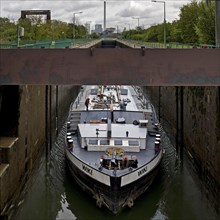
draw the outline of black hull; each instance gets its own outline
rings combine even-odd
[[[160,163],[151,171],[141,178],[133,182],[122,187],[120,185],[121,177],[110,177],[111,186],[108,186],[92,178],[83,172],[76,166],[72,163],[72,161],[67,158],[69,168],[72,175],[80,187],[94,198],[95,198],[97,206],[100,207],[104,206],[113,213],[116,214],[121,211],[122,208],[128,206],[130,209],[133,205],[135,200],[142,194],[146,191],[153,181],[158,172]]]

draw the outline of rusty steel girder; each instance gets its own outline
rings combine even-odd
[[[220,49],[156,49],[138,48],[134,49],[130,48],[95,48],[91,49],[87,48],[85,49],[0,49],[0,84],[4,85],[21,84],[48,84],[65,85],[69,84],[76,85],[91,85],[95,84],[110,85],[110,84],[162,86],[184,86],[188,85],[197,86],[220,86]]]

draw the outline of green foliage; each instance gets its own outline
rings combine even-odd
[[[0,16],[0,42],[3,43],[12,42],[16,40],[16,25],[14,23],[10,22],[11,21],[7,18],[1,18]]]
[[[200,1],[192,0],[192,2],[185,5],[180,9],[179,19],[175,20],[171,23],[166,23],[166,35],[167,43],[172,42],[197,44],[215,44],[215,1],[207,5],[205,0]],[[21,42],[35,42],[44,40],[72,39],[75,32],[75,38],[82,38],[87,36],[86,29],[83,25],[73,25],[72,23],[68,23],[56,20],[52,20],[47,22],[44,22],[41,16],[32,16],[25,19],[19,19],[19,25],[24,27],[25,35],[21,38]],[[122,38],[127,39],[150,42],[158,42],[163,43],[164,39],[164,23],[152,26],[145,30],[141,27],[131,30],[123,30]],[[7,18],[0,18],[0,43],[7,43],[16,42],[16,33],[17,27],[16,23],[11,21]],[[90,38],[99,38],[99,36],[93,33]]]
[[[213,2],[207,5],[204,1],[199,4],[198,19],[196,26],[195,24],[195,29],[199,39],[199,42],[202,43],[215,44],[215,3]]]
[[[199,7],[197,2],[195,1],[197,0],[193,0],[190,4],[184,5],[181,9],[179,24],[179,26],[181,30],[181,36],[183,43],[193,43],[198,42],[198,36],[195,29],[195,25],[196,25],[198,21],[198,17]]]
[[[57,20],[53,20],[45,22],[43,20],[41,16],[30,16],[30,17],[23,19],[19,19],[18,23],[19,25],[20,26],[24,28],[24,35],[21,39],[21,44],[27,42],[31,43],[44,40],[49,40],[68,39],[66,38],[71,39],[73,38],[73,24],[68,24],[68,23]],[[7,18],[1,18],[0,16],[0,41],[1,43],[5,43],[16,42],[17,30],[17,25],[16,23],[11,21]],[[78,38],[82,38],[86,36],[86,29],[84,26],[80,25],[76,25],[74,28],[75,28],[75,37]]]
[[[79,38],[86,37],[87,33],[87,31],[85,27],[81,25],[77,26],[76,27],[76,38]]]
[[[164,24],[161,24],[157,25],[157,42],[163,42],[164,40]]]
[[[170,28],[170,42],[177,42],[181,43],[183,42],[181,36],[181,29],[179,24],[179,20],[175,20],[171,23]]]
[[[100,37],[95,33],[93,33],[89,36],[93,39],[98,39]]]
[[[146,30],[144,40],[150,42],[156,42],[157,40],[157,34],[158,36],[157,30],[157,26],[152,26]]]
[[[166,36],[167,42],[175,42],[189,44],[215,44],[215,2],[211,2],[208,6],[205,0],[200,1],[192,0],[192,2],[183,6],[180,10],[179,20],[175,20],[171,23],[166,23]],[[137,29],[123,32],[123,36],[124,38],[133,40],[142,39],[147,42],[163,42],[164,38],[164,23],[152,26],[145,30],[142,30],[137,33]]]

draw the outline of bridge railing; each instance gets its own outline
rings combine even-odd
[[[53,40],[43,41],[24,41],[20,43],[19,48],[68,48],[73,47],[73,40],[71,39],[63,39],[65,40],[60,39],[62,40],[57,40],[51,41]],[[10,49],[17,48],[17,44],[15,43],[10,43],[12,44],[7,43],[5,44],[0,44],[0,48],[3,49]],[[82,38],[81,39],[77,39],[74,41],[75,45],[79,45],[87,43],[93,40],[94,39]]]
[[[167,42],[166,44],[166,48],[184,49],[197,48],[216,48],[216,46],[215,45],[207,44],[199,44],[187,43],[171,42]],[[122,41],[124,41],[128,43],[134,47],[139,47],[144,46],[150,48],[164,48],[164,43],[158,42],[149,42],[133,40],[126,39],[122,39]]]
[[[73,40],[71,39],[60,39],[62,40],[58,40],[50,41],[52,40],[44,41],[25,41],[21,42],[19,47],[22,48],[69,48],[73,47]],[[167,48],[185,49],[194,48],[216,48],[216,46],[215,45],[205,44],[191,44],[193,43],[184,44],[177,42],[167,42],[166,45]],[[156,42],[147,42],[134,40],[124,39],[119,39],[122,41],[126,42],[133,47],[139,47],[144,46],[148,48],[164,48],[164,43]],[[94,39],[85,38],[81,38],[79,39],[75,39],[74,43],[74,47],[79,47],[84,44],[91,42]],[[10,49],[17,48],[17,44],[15,43],[6,43],[4,44],[0,44],[0,49]]]

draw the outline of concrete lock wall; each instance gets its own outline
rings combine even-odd
[[[202,176],[202,180],[207,184],[205,185],[213,191],[214,196],[218,197],[220,194],[220,149],[220,87],[182,87],[183,91],[183,143],[185,151],[195,166],[198,173]],[[175,146],[175,135],[177,132],[177,119],[179,119],[179,124],[181,123],[180,119],[180,115],[177,118],[176,108],[176,92],[177,87],[153,87],[145,88],[146,92],[151,98],[158,110],[160,102],[160,108],[161,124],[168,123],[172,131],[173,137],[171,137]],[[180,112],[181,107],[178,100],[178,111]]]
[[[45,137],[45,86],[27,86],[23,85],[18,87],[18,93],[13,95],[18,97],[19,103],[19,107],[20,108],[16,109],[18,117],[16,132],[13,136],[0,136],[1,146],[3,146],[5,151],[7,151],[7,161],[1,161],[9,165],[9,166],[4,176],[1,177],[1,186],[0,191],[5,195],[1,197],[0,205],[1,209],[1,214],[5,214],[2,211],[6,212],[12,202],[13,198],[14,200],[26,181],[32,169],[34,163],[40,151],[44,145]],[[10,118],[10,114],[4,116]],[[10,85],[8,89],[10,90]]]
[[[3,132],[0,135],[0,174],[0,216],[7,215],[7,211],[13,201],[20,192],[28,178],[36,162],[43,151],[46,147],[46,137],[47,133],[51,135],[50,139],[53,144],[56,139],[56,135],[62,127],[68,113],[70,104],[76,97],[80,87],[74,86],[66,86],[22,85],[18,87],[18,94],[14,94],[19,102],[19,106],[17,110],[18,114],[18,121],[16,131],[12,136],[6,137]],[[7,89],[11,90],[9,85]],[[5,116],[10,117],[10,114]],[[46,125],[47,122],[50,126]]]
[[[50,128],[51,132],[50,133],[52,142],[54,142],[67,117],[68,112],[70,107],[70,103],[76,98],[79,92],[80,88],[80,86],[70,86],[62,85],[56,86],[54,85],[49,87],[49,91],[50,90],[48,95],[51,96],[51,111],[49,110],[51,114],[49,117],[50,117]],[[50,109],[49,105],[50,105],[48,102],[48,108]],[[48,100],[50,103],[50,96]]]

